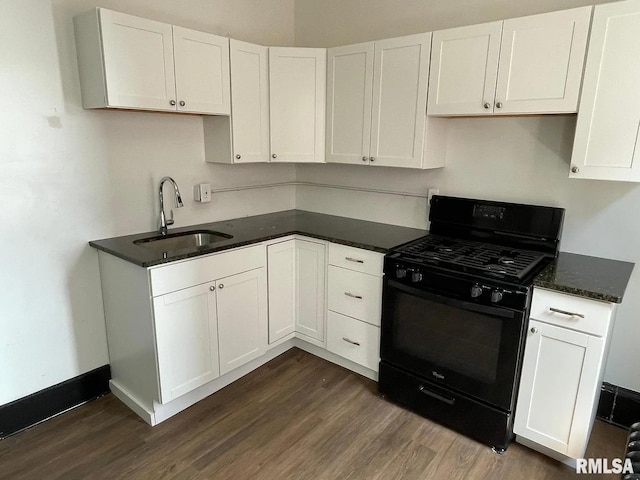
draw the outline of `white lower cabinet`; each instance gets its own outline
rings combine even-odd
[[[607,340],[615,308],[612,304],[590,300],[535,288],[533,299],[514,425],[515,434],[532,447],[538,445],[569,458],[575,459],[584,457],[594,419],[602,377]],[[579,329],[593,325],[597,320],[602,329],[598,336]]]
[[[266,258],[264,244],[148,268],[139,267],[103,252],[99,254],[112,378],[112,386],[148,411],[153,411],[156,402],[162,405],[169,403],[264,354],[267,346],[267,314]]]
[[[186,393],[218,377],[220,373],[218,353],[218,341],[215,294],[211,289],[215,288],[213,283],[199,285],[163,295],[153,298],[153,304],[157,349],[158,375],[160,383],[160,402],[165,403]]]
[[[269,343],[272,344],[294,333],[302,334],[305,339],[324,344],[325,315],[326,244],[300,239],[291,239],[267,246],[269,281]]]
[[[380,344],[380,328],[358,320],[330,311],[329,310],[327,320],[327,350],[349,360],[375,371],[378,371],[379,354]]]
[[[380,344],[380,333],[382,298],[382,276],[383,254],[332,243],[329,247],[327,341],[327,350],[333,353],[376,372],[378,371]]]
[[[224,374],[260,356],[265,352],[267,344],[267,296],[265,268],[260,268],[221,279],[216,282],[216,296],[220,367],[220,373]]]

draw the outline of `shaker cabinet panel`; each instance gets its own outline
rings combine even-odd
[[[223,37],[179,27],[173,25],[173,37],[174,47],[177,109],[184,112],[229,115],[230,109],[229,39]]]
[[[106,82],[106,102],[109,107],[134,108],[156,110],[175,110],[175,85],[172,29],[171,25],[99,8],[100,31],[102,35],[104,70]]]
[[[362,164],[368,164],[370,143],[374,52],[374,42],[337,47],[328,50],[327,82],[327,147],[326,156],[327,162]]]
[[[462,27],[433,32],[433,36],[429,85],[429,101],[427,111],[429,115],[483,115],[493,112],[502,27],[502,21]]]
[[[221,279],[216,282],[217,311],[220,361],[220,373],[224,374],[260,356],[265,352],[267,344],[267,295],[265,269],[260,268]]]
[[[515,433],[538,444],[572,458],[579,458],[584,456],[594,413],[595,397],[600,387],[600,373],[604,352],[605,339],[532,320],[529,324],[530,329],[527,336],[514,428]]]
[[[153,298],[158,369],[158,373],[160,381],[161,403],[166,403],[214,379],[219,376],[218,344],[215,293],[211,288],[215,284],[207,283]]]
[[[232,115],[233,163],[268,162],[270,158],[269,127],[269,96],[268,47],[243,42],[231,39],[230,43],[232,95]]]
[[[269,343],[273,343],[293,333],[295,329],[296,306],[295,302],[296,292],[296,240],[289,240],[267,246],[268,278],[269,310]]]
[[[628,0],[596,6],[594,12],[573,150],[570,178],[595,179],[640,182],[640,87],[640,55],[640,0]]]
[[[503,105],[494,113],[575,113],[577,109],[592,6],[578,8],[507,20],[504,21],[495,102]]]
[[[323,163],[325,156],[325,110],[326,88],[326,49],[283,47],[269,49],[271,153],[271,162]]]
[[[379,41],[375,43],[375,51],[372,120],[370,160],[377,166],[422,168],[423,163],[423,151],[425,138],[427,93],[429,73],[429,61],[431,41],[431,33],[421,34]]]
[[[325,308],[326,248],[323,244],[302,240],[296,240],[296,331],[319,341],[324,341]]]

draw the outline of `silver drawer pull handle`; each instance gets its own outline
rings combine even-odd
[[[346,342],[347,342],[356,346],[360,346],[360,343],[357,342],[349,339],[345,337],[341,338]]]
[[[362,264],[365,262],[362,260],[350,257],[345,257],[346,260],[349,261]]]
[[[553,313],[557,313],[573,317],[586,318],[583,314],[571,312],[551,307],[548,309]]]
[[[344,292],[344,295],[349,297],[357,299],[362,300],[363,297],[362,296],[353,294],[349,292]]]

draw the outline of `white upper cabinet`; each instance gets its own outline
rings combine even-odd
[[[577,111],[592,6],[508,20],[504,20],[495,105],[502,104],[499,113],[573,113]]]
[[[433,115],[472,115],[533,113],[576,113],[579,94],[592,6],[560,11],[490,23],[434,32],[430,80],[428,114]]]
[[[640,60],[640,0],[631,0],[595,6],[594,14],[574,143],[570,177],[577,178],[640,182]]]
[[[233,159],[234,163],[245,163],[268,162],[270,157],[269,129],[269,94],[268,47],[261,46],[235,40],[230,40],[231,61],[232,99]]]
[[[188,112],[207,114],[230,114],[228,39],[118,12],[98,8],[74,18],[77,51],[83,103],[84,108],[113,108]]]
[[[327,145],[326,158],[327,162],[358,164],[370,164],[369,151],[370,147],[374,54],[374,42],[337,47],[328,50],[327,81]]]
[[[176,26],[173,26],[173,38],[175,62],[175,70],[177,105],[179,111],[195,113],[230,114],[229,39]]]
[[[491,113],[493,109],[500,45],[502,22],[494,22],[485,24],[468,26],[434,32],[433,37],[429,86],[429,99],[427,111],[429,115],[470,115]]]
[[[282,47],[269,49],[270,113],[271,141],[271,160],[275,162],[322,163],[325,157],[325,110],[326,88],[326,49]]]
[[[437,120],[430,121],[426,116],[426,112],[431,34],[427,33],[328,49],[327,128],[327,161],[331,162],[394,167],[423,168],[435,168],[444,166],[444,142],[447,134]]]
[[[370,160],[380,166],[421,168],[425,135],[426,110],[431,34],[425,33],[375,42],[375,52],[371,144]]]

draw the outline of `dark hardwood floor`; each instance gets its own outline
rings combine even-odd
[[[550,480],[587,477],[518,444],[513,444],[505,455],[497,456],[487,447],[379,398],[374,382],[297,349],[293,349],[217,393],[155,427],[151,428],[110,394],[0,442],[0,478],[129,479],[366,479],[503,479]],[[597,421],[587,455],[612,458],[622,456],[625,448],[626,431]]]

